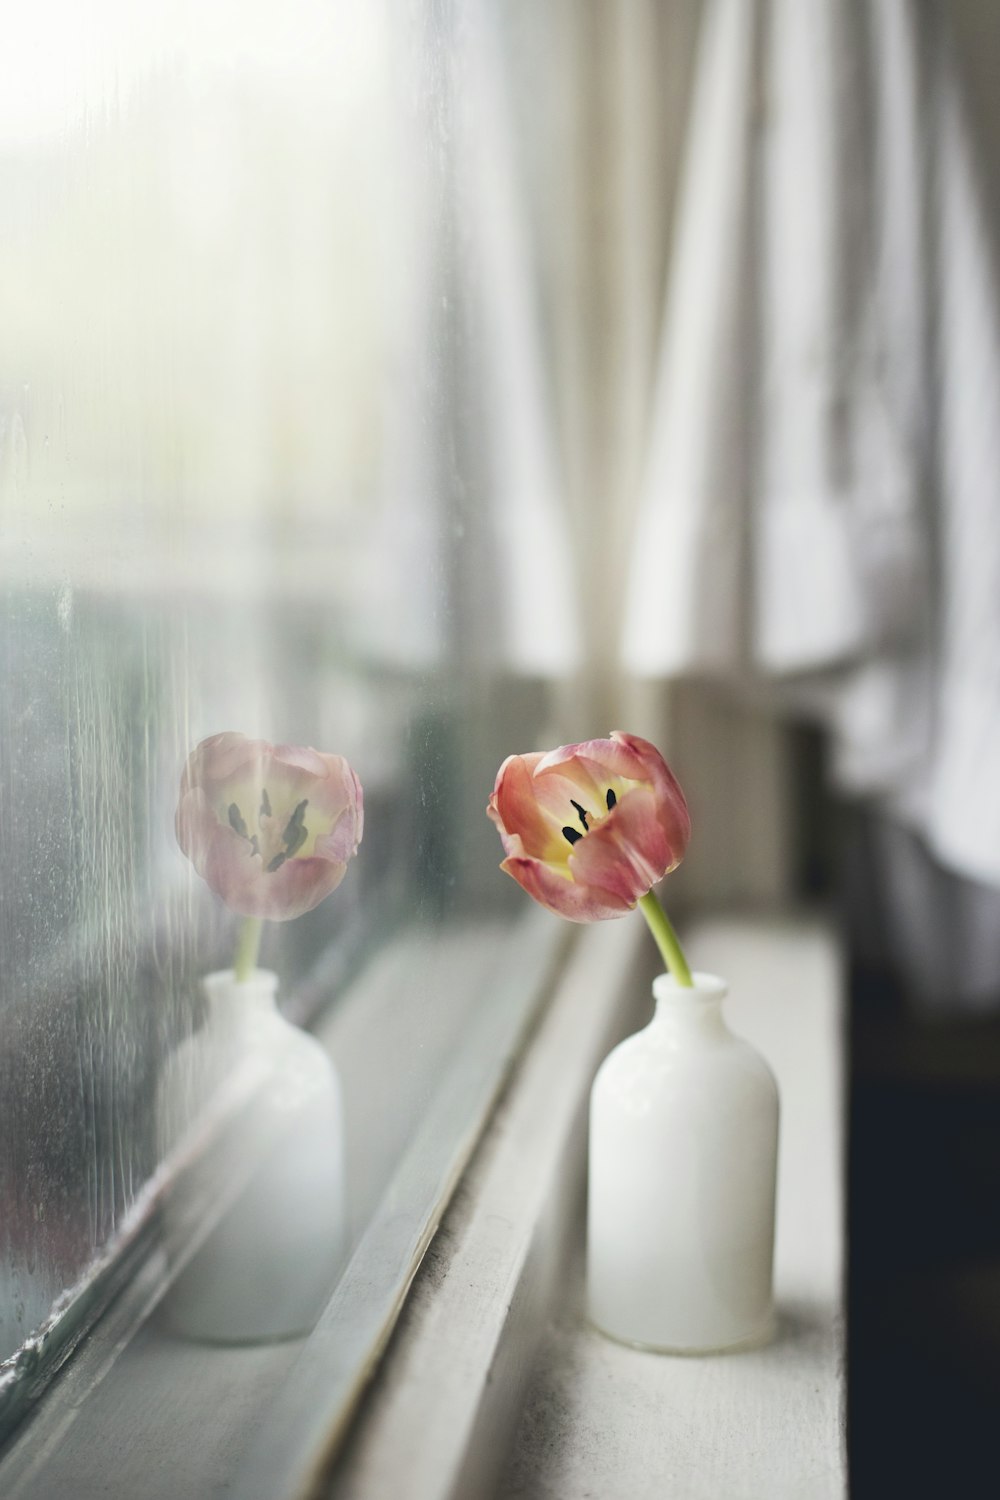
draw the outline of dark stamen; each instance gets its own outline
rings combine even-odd
[[[297,830],[302,826],[306,809],[308,805],[308,799],[303,799],[296,807],[286,826],[282,837],[286,845],[297,835]]]
[[[273,873],[277,871],[287,859],[286,853],[282,852],[273,857],[266,867],[267,872]]]
[[[609,788],[606,794],[606,803],[609,811],[615,807],[617,800],[616,795],[613,789]]]
[[[584,831],[588,831],[587,814],[584,808],[575,800],[571,798],[571,803],[577,812]]]
[[[570,826],[566,826],[562,828],[562,832],[567,841],[571,846],[581,839],[583,835],[580,831]]]
[[[235,802],[229,805],[228,812],[229,825],[242,837],[246,838],[248,834],[247,826],[241,814],[237,804]]]
[[[286,852],[288,857],[292,857],[298,850],[306,840],[308,836],[308,831],[304,825],[300,824],[293,835],[286,843]]]
[[[259,837],[256,835],[251,836],[250,841],[252,848],[252,854],[258,856],[260,855]]]
[[[259,816],[262,818],[266,816],[269,817],[273,814],[268,794],[265,787],[262,791],[262,796]]]

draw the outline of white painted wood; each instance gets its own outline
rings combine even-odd
[[[621,993],[635,992],[634,961],[648,942],[640,917],[581,930],[542,1024],[489,1128],[419,1272],[372,1393],[329,1481],[318,1480],[310,1494],[336,1496],[338,1500],[378,1500],[397,1495],[416,1500],[487,1496],[518,1413],[527,1377],[565,1269],[566,1239],[582,1178],[582,1150],[589,1083],[601,1058],[622,1035],[623,1014],[615,1004]]]
[[[840,1270],[841,1252],[839,977],[832,940],[819,922],[725,920],[700,926],[688,943],[694,963],[730,977],[729,1022],[765,1054],[778,1078],[783,1106],[776,1255],[777,1337],[762,1350],[699,1358],[664,1357],[619,1346],[585,1325],[583,1314],[582,1218],[580,1208],[586,1098],[591,1075],[618,1032],[642,1025],[651,1010],[647,980],[634,980],[615,1019],[613,1007],[645,936],[640,922],[605,924],[582,933],[556,997],[427,1254],[372,1390],[335,1468],[309,1492],[333,1500],[487,1500],[582,1500],[586,1495],[608,1500],[837,1500],[845,1491]]]

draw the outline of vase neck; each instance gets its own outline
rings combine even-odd
[[[708,1036],[723,1036],[729,1032],[722,1014],[722,1003],[728,991],[726,982],[713,975],[697,972],[692,975],[694,983],[690,986],[680,985],[672,975],[662,974],[654,981],[653,990],[656,1006],[653,1024],[659,1029]]]
[[[237,982],[233,970],[220,971],[206,976],[201,983],[207,1002],[210,1023],[224,1025],[231,1023],[237,1025],[251,1017],[275,1013],[278,978],[274,972],[256,969],[244,980]]]

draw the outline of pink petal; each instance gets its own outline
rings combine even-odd
[[[595,771],[600,774],[601,770],[607,763],[609,753],[613,751],[613,742],[609,740],[593,740],[557,747],[544,756],[540,769],[544,772],[559,770],[565,775],[572,776],[582,774],[573,767],[587,767],[584,773],[588,778],[593,776]]]
[[[207,849],[215,834],[215,830],[221,826],[209,799],[201,787],[182,792],[175,817],[175,832],[180,848],[199,872]],[[230,829],[235,839],[239,837]]]
[[[644,779],[651,781],[658,800],[658,815],[673,852],[671,868],[680,862],[686,850],[691,830],[690,817],[685,798],[677,779],[655,746],[638,737],[615,731],[611,737],[624,754],[635,759],[635,763],[645,768]]]
[[[205,787],[230,780],[243,774],[251,767],[264,761],[272,748],[266,741],[251,740],[239,733],[225,732],[204,740],[190,753],[181,782],[182,793],[197,786]]]
[[[262,787],[266,786],[277,816],[280,808],[282,818],[302,799],[307,799],[312,808],[331,818],[341,811],[353,795],[352,782],[345,769],[347,764],[342,757],[321,757],[316,751],[304,750],[300,754],[301,765],[293,757],[270,755],[256,768],[257,779]]]
[[[566,767],[554,770],[536,772],[534,780],[539,803],[554,827],[560,830],[567,825],[583,830],[576,803],[589,814],[602,815],[605,809],[606,788],[590,775],[588,769],[583,762],[575,762]]]
[[[582,762],[568,761],[555,769],[544,769],[552,753],[509,757],[497,778],[497,789],[486,810],[500,831],[506,852],[510,855],[525,855],[564,864],[569,851],[561,831],[567,826],[583,829],[576,802],[587,812],[599,814],[604,812],[606,786],[594,778]]]
[[[341,761],[343,757],[323,755],[309,747],[298,747],[290,745],[280,745],[269,748],[274,765],[295,772],[303,773],[310,778],[323,778],[328,772],[328,762]]]
[[[261,878],[262,888],[255,894],[260,906],[251,914],[277,921],[291,920],[314,908],[340,884],[346,872],[347,863],[314,857],[288,859],[275,873],[264,873]]]
[[[308,795],[312,807],[332,819],[337,819],[346,808],[359,809],[362,801],[361,785],[345,757],[309,752],[316,755],[321,764],[322,772],[307,782],[300,772],[303,795]]]
[[[564,746],[546,754],[536,770],[536,780],[547,783],[553,788],[562,786],[568,795],[582,801],[600,799],[603,805],[604,788],[602,767],[599,762],[576,753],[578,746]]]
[[[677,862],[657,815],[657,798],[649,787],[634,787],[624,795],[613,810],[588,835],[573,846],[569,863],[574,880],[578,883],[612,891],[631,907]]]
[[[499,867],[511,876],[540,904],[557,915],[576,922],[585,922],[615,918],[625,915],[632,904],[624,900],[613,891],[592,886],[581,885],[557,872],[553,867],[537,859],[507,858]]]
[[[656,883],[679,863],[684,851],[671,842],[662,817],[662,800],[655,791],[644,787],[635,787],[626,792],[606,821],[619,847],[630,857],[637,872],[649,886]]]
[[[488,815],[498,828],[507,853],[520,854],[522,850],[530,857],[549,858],[559,854],[561,836],[559,823],[544,815],[533,770],[542,758],[541,754],[511,755],[501,766],[487,810]]]
[[[356,828],[355,827],[356,844],[360,844],[363,836],[364,826],[364,800],[362,784],[351,766],[345,761],[350,777],[351,788]]]
[[[345,865],[356,853],[360,841],[359,812],[353,803],[344,808],[330,832],[315,841],[314,855],[322,859]]]
[[[570,764],[577,768],[576,773],[592,776],[599,785],[616,779],[651,785],[657,798],[657,815],[672,850],[671,869],[683,858],[690,836],[690,818],[683,792],[668,765],[654,744],[635,736],[615,730],[608,740],[593,740],[559,748],[548,755],[539,769],[567,772]]]
[[[338,886],[346,871],[346,860],[332,860],[317,856],[287,860],[277,871],[267,872],[259,856],[253,854],[250,843],[218,820],[201,791],[186,794],[178,811],[177,825],[179,842],[198,873],[231,910],[241,915],[280,921],[290,920],[313,908]]]
[[[203,742],[190,757],[183,777],[175,824],[179,845],[206,883],[238,914],[287,921],[313,908],[341,882],[348,861],[356,851],[363,831],[363,792],[357,776],[343,757],[279,746],[280,756],[267,743],[228,733]],[[317,838],[312,856],[287,859],[277,870],[269,871],[246,838],[236,833],[217,811],[229,791],[249,785],[268,786],[277,811],[282,801],[307,799],[333,824],[329,832]]]
[[[647,755],[640,753],[636,747],[645,746],[662,765],[662,760],[655,748],[630,736],[623,737],[617,734],[608,739],[597,739],[557,748],[546,756],[541,770],[560,769],[570,775],[569,768],[575,764],[585,768],[585,773],[598,781],[608,778],[648,781],[652,780],[653,761]]]
[[[176,824],[178,842],[197,872],[231,909],[243,915],[260,915],[257,888],[261,880],[262,868],[260,858],[254,855],[250,843],[217,818],[204,792],[198,789],[183,796],[178,809]]]

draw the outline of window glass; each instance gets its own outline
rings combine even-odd
[[[198,977],[231,961],[235,922],[180,856],[172,829],[180,771],[193,744],[224,729],[345,754],[365,783],[366,829],[361,852],[335,896],[299,921],[267,930],[261,961],[280,973],[284,1008],[308,1020],[406,924],[447,931],[482,914],[515,920],[524,901],[502,874],[484,806],[500,756],[538,740],[549,709],[548,680],[571,661],[574,634],[525,248],[516,235],[517,182],[504,151],[503,94],[485,18],[460,28],[445,6],[286,4],[48,4],[20,7],[0,59],[0,1248],[0,1357],[12,1356],[144,1206],[158,1157],[152,1100],[166,1061],[201,1025]],[[399,1002],[432,1013],[437,999],[428,975],[414,974]],[[430,1100],[434,1081],[408,1078],[407,1096]],[[463,1046],[464,1013],[456,1012],[453,1049]]]

